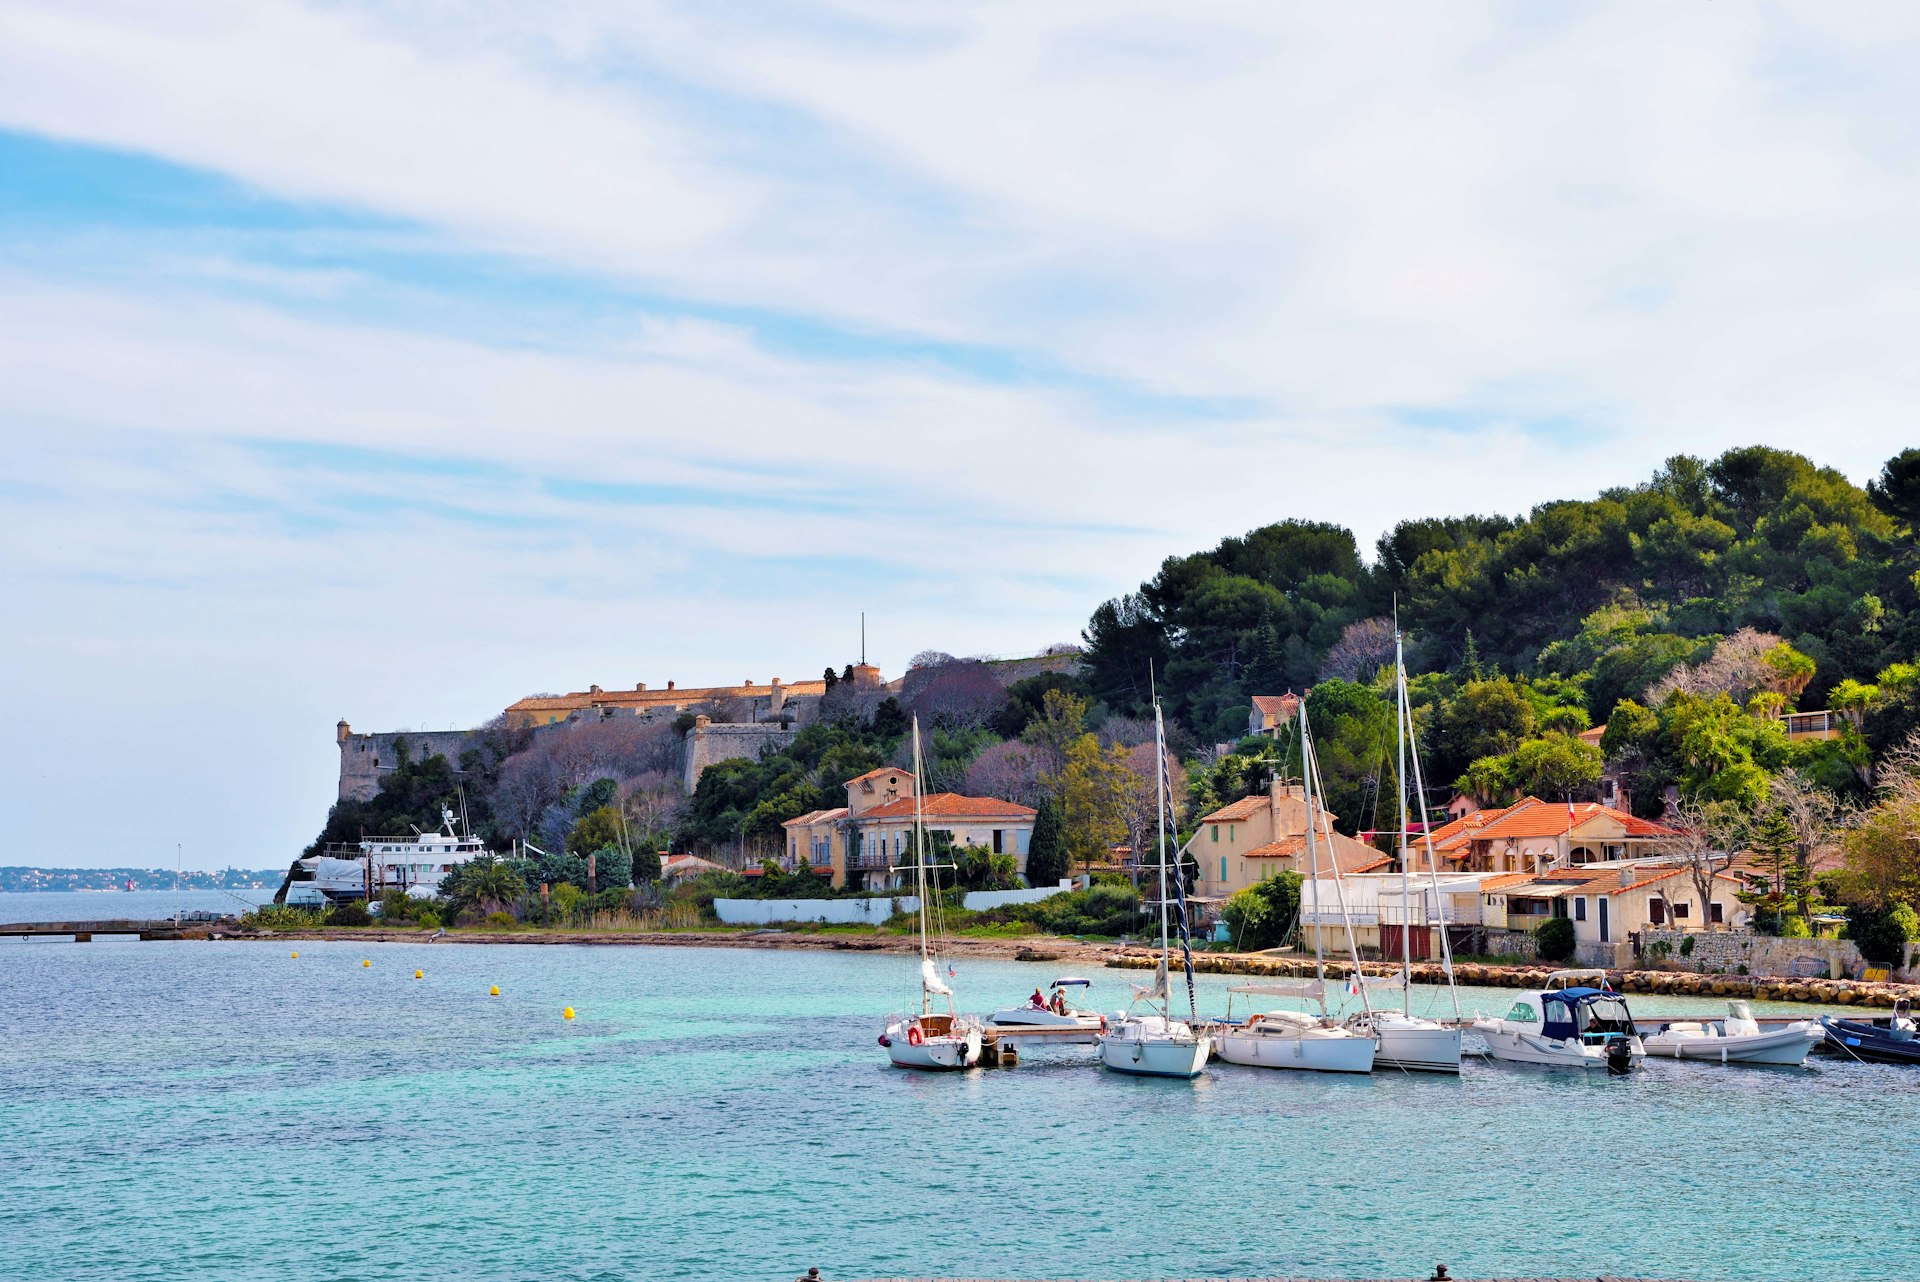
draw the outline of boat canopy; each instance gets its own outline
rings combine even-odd
[[[1628,1017],[1619,993],[1587,987],[1568,988],[1541,992],[1543,1020],[1541,1032],[1544,1037],[1564,1040],[1578,1037],[1594,1024],[1625,1021]],[[1618,1007],[1617,1017],[1613,1012],[1591,1010],[1602,1002]],[[1587,1017],[1582,1019],[1583,1007],[1589,1010]]]
[[[1054,980],[1050,986],[1056,988],[1071,986],[1089,987],[1091,981],[1085,978],[1069,977]]]
[[[1569,981],[1599,979],[1604,986],[1608,981],[1610,972],[1600,968],[1590,969],[1568,969],[1551,972],[1547,977],[1548,987],[1564,991]]]

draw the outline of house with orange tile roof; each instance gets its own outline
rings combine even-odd
[[[1343,874],[1387,867],[1391,860],[1373,847],[1334,831],[1329,842],[1324,836],[1334,817],[1315,801],[1311,821],[1304,792],[1298,784],[1275,780],[1265,793],[1237,800],[1202,816],[1187,849],[1197,862],[1199,873],[1194,893],[1200,898],[1224,898],[1282,870],[1308,875],[1307,833],[1310,821],[1316,832],[1315,864],[1321,873],[1330,873],[1336,865]]]
[[[1277,735],[1280,729],[1296,719],[1301,697],[1290,691],[1281,695],[1252,695],[1248,731],[1249,735]]]
[[[829,875],[836,889],[854,884],[873,889],[892,889],[904,884],[908,877],[896,871],[908,854],[917,811],[930,834],[945,833],[953,847],[971,846],[1013,856],[1023,877],[1036,810],[997,798],[945,793],[928,794],[915,803],[916,784],[912,772],[898,767],[883,767],[846,781],[847,806],[802,814],[782,825],[787,835],[787,862],[790,867],[806,866]]]
[[[1529,933],[1550,918],[1566,918],[1575,926],[1576,960],[1585,965],[1621,966],[1629,958],[1634,937],[1650,928],[1713,930],[1742,929],[1749,923],[1749,910],[1736,896],[1747,887],[1742,877],[1716,871],[1704,914],[1689,870],[1675,865],[1622,864],[1597,867],[1568,868],[1542,874],[1512,873],[1485,878],[1481,883],[1483,925],[1488,929]]]
[[[1475,813],[1454,821],[1435,832],[1436,846],[1445,845],[1444,857],[1461,871],[1541,873],[1595,863],[1645,858],[1665,853],[1679,833],[1668,827],[1598,803],[1552,802],[1529,796],[1509,807],[1484,813],[1494,817],[1477,823]]]

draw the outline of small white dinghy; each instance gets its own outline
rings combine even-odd
[[[1825,1038],[1824,1029],[1815,1021],[1801,1021],[1773,1030],[1763,1031],[1752,1015],[1748,1002],[1731,999],[1726,1018],[1718,1021],[1677,1021],[1663,1026],[1660,1031],[1643,1039],[1648,1056],[1732,1064],[1801,1065],[1811,1050]]]

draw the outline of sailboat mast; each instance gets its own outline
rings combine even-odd
[[[1298,704],[1298,721],[1300,733],[1300,758],[1302,774],[1302,788],[1307,820],[1307,847],[1309,874],[1307,885],[1312,886],[1315,917],[1321,916],[1317,875],[1317,857],[1314,795],[1312,785],[1307,730],[1305,702],[1303,698]],[[1314,924],[1314,948],[1317,979],[1324,989],[1325,974],[1321,923],[1316,920]],[[1304,924],[1304,904],[1301,918]]]
[[[1170,973],[1170,950],[1167,896],[1166,819],[1164,766],[1165,762],[1163,713],[1156,697],[1154,709],[1156,730],[1155,747],[1157,827],[1156,844],[1158,859],[1160,902],[1160,928],[1162,947],[1162,975]],[[1171,1020],[1170,982],[1162,996],[1163,1014]]]
[[[1398,810],[1396,844],[1399,863],[1402,901],[1402,933],[1401,937],[1403,1013],[1411,1016],[1410,955],[1411,911],[1409,897],[1409,879],[1408,806],[1406,766],[1409,725],[1407,686],[1405,678],[1403,637],[1396,625],[1395,649]]]
[[[1329,819],[1322,811],[1322,821],[1328,845],[1336,901],[1346,935],[1352,974],[1364,1009],[1370,1014],[1372,1009],[1367,993],[1351,917],[1345,900],[1343,877],[1340,870]],[[1302,716],[1303,774],[1314,778],[1318,782],[1317,762],[1309,747],[1310,739],[1305,720],[1305,705],[1302,701]],[[1310,843],[1313,830],[1314,813],[1310,805],[1308,813]],[[1316,908],[1318,905],[1318,896],[1316,887]],[[1316,929],[1316,943],[1320,937]]]
[[[1462,1014],[1453,969],[1450,941],[1432,837],[1432,827],[1426,805],[1424,783],[1417,750],[1412,755],[1414,790],[1423,829],[1423,842],[1426,850],[1430,889],[1435,911],[1440,916],[1439,933],[1442,963],[1448,982],[1455,1018],[1460,1018]]]
[[[921,1001],[923,1016],[931,1013],[930,997],[924,977],[930,957],[928,929],[929,902],[922,800],[922,757],[917,714],[912,723],[914,791],[914,834],[916,891],[919,902],[919,938],[922,963]]]

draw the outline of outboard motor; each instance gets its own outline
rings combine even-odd
[[[1605,1054],[1608,1073],[1612,1075],[1621,1075],[1627,1073],[1632,1067],[1632,1050],[1629,1040],[1624,1037],[1614,1037],[1608,1041]]]

